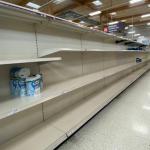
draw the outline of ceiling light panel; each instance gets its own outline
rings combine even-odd
[[[129,26],[129,27],[133,27],[135,25],[132,24],[130,25]]]
[[[113,16],[117,14],[116,12],[112,12],[112,13],[109,14]]]
[[[92,2],[95,6],[101,6],[102,4],[102,2],[100,0],[96,0]]]
[[[34,3],[30,2],[29,2],[25,5],[35,9],[39,9],[40,7],[40,6]]]
[[[139,3],[140,2],[144,2],[144,0],[130,0],[129,3],[132,4]]]
[[[142,34],[134,34],[134,37],[137,37],[141,35]]]
[[[108,25],[113,25],[119,23],[118,21],[116,21],[108,23]]]
[[[53,0],[52,2],[57,5],[61,3],[67,1],[65,0]]]
[[[100,11],[97,11],[89,13],[89,16],[93,16],[98,15],[102,12]]]
[[[136,32],[134,31],[129,31],[128,34],[134,34]]]
[[[148,14],[142,15],[141,18],[143,18],[150,17],[150,13]]]

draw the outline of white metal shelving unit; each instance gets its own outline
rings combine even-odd
[[[53,57],[51,58],[42,58],[28,59],[22,59],[18,60],[20,59],[16,60],[2,60],[0,61],[0,65],[4,65],[19,64],[31,63],[35,63],[50,62],[62,60],[61,57]]]
[[[83,125],[94,115],[107,104],[123,90],[127,88],[130,85],[137,79],[145,72],[147,71],[147,70],[146,66],[123,79],[121,79],[117,82],[104,90],[104,92],[99,92],[92,95],[75,105],[72,105],[71,108],[67,109],[59,114],[53,118],[43,123],[21,135],[17,137],[5,144],[0,147],[4,150],[18,150],[22,149],[23,150],[31,147],[32,145],[32,149],[40,150],[44,148],[45,149],[52,149],[59,145],[60,142],[64,141],[67,137],[71,135]],[[40,139],[45,139],[42,143]],[[118,87],[121,87],[119,92]],[[129,78],[131,79],[129,82]],[[35,141],[37,142],[35,145]]]
[[[3,22],[0,25],[0,30],[5,38],[0,38],[1,47],[0,48],[0,70],[1,72],[0,77],[1,81],[0,88],[0,149],[5,150],[24,150],[28,149],[41,150],[54,149],[76,131],[105,106],[115,97],[125,89],[149,69],[150,59],[148,51],[127,51],[124,46],[120,47],[114,44],[116,40],[124,40],[143,46],[143,44],[111,34],[109,34],[70,22],[63,19],[29,9],[21,7],[15,5],[0,1],[0,18]],[[40,95],[36,97],[14,97],[10,96],[9,87],[9,71],[12,66],[10,65],[18,65],[31,67],[36,72],[43,73],[45,83],[47,83]],[[136,63],[136,58],[142,59],[142,62]],[[18,40],[19,42],[19,46],[17,46]]]
[[[0,103],[0,120],[15,114],[30,108],[47,101],[53,100],[53,99],[63,95],[71,92],[78,89],[91,84],[100,80],[107,78],[116,74],[120,72],[134,67],[139,65],[139,63],[138,64],[131,62],[133,63],[130,63],[122,65],[115,67],[91,74],[68,80],[54,85],[49,86],[51,87],[46,87],[40,95],[36,97],[15,97],[9,96],[1,97],[2,101]],[[143,64],[147,62],[148,61],[145,61],[141,63],[140,64]]]

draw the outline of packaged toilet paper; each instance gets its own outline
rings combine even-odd
[[[19,96],[23,97],[26,96],[26,83],[25,79],[19,79],[18,82],[18,92]]]
[[[22,68],[15,73],[15,77],[21,78],[25,78],[24,79],[30,76],[30,69],[28,68]]]
[[[14,96],[19,96],[19,89],[18,85],[19,87],[18,83],[18,79],[11,79],[10,82],[10,87],[11,95]]]
[[[22,68],[20,67],[13,67],[10,71],[10,78],[16,78],[16,73]]]
[[[30,70],[29,68],[25,68],[15,67],[10,70],[10,87],[11,95],[16,96],[21,96],[19,97],[26,96],[38,96],[40,94],[41,90],[43,87],[43,82],[42,75],[40,74],[36,74],[38,75],[31,76]]]
[[[24,79],[30,76],[30,69],[29,68],[25,68],[15,67],[11,69],[10,74],[11,78],[24,78]]]
[[[26,80],[26,86],[27,96],[38,96],[40,94],[41,90],[41,75],[39,74],[36,75],[31,77],[27,77]]]
[[[11,79],[10,82],[10,87],[11,95],[14,96],[20,96],[21,97],[26,96],[26,84],[25,79],[17,78],[15,79]]]

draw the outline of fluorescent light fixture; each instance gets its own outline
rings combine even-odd
[[[119,21],[116,21],[108,23],[108,25],[113,25],[119,23]]]
[[[134,34],[136,32],[134,31],[129,31],[128,34]]]
[[[130,27],[126,26],[125,29],[126,30]]]
[[[85,22],[84,21],[80,21],[79,23],[84,24]]]
[[[121,20],[121,22],[126,22],[128,20]]]
[[[113,16],[117,14],[116,12],[112,12],[112,13],[109,14]]]
[[[142,15],[141,18],[143,18],[150,17],[150,13],[148,14]]]
[[[102,2],[100,0],[96,0],[92,2],[94,5],[98,6],[102,5]]]
[[[140,36],[142,34],[134,34],[134,37]]]
[[[140,3],[138,2],[143,2],[143,0],[130,0],[129,3],[131,4]]]
[[[52,2],[55,4],[59,4],[67,0],[53,0]]]
[[[149,26],[150,26],[150,22],[146,24],[148,25]]]
[[[98,29],[98,26],[94,26],[94,29]]]
[[[29,2],[25,5],[31,7],[35,9],[39,9],[40,7],[40,6],[34,3],[30,2]]]
[[[93,16],[98,15],[102,12],[100,11],[97,11],[89,13],[89,16]]]
[[[133,27],[133,25],[129,25],[129,27]]]

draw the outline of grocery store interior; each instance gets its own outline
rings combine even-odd
[[[150,0],[0,0],[0,104],[0,150],[150,150]]]

